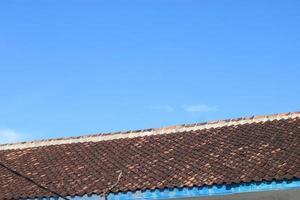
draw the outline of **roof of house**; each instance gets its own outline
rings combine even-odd
[[[45,197],[64,196],[99,194],[110,192],[131,191],[150,189],[176,188],[222,184],[245,183],[264,181],[300,178],[300,112],[226,120],[153,129],[104,134],[11,144],[0,145],[0,162],[4,165],[0,166],[0,199],[39,198]]]

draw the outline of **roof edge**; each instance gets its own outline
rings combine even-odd
[[[126,191],[112,192],[108,194],[107,199],[110,200],[147,200],[170,199],[195,198],[223,196],[223,197],[228,196],[228,200],[231,195],[241,195],[245,193],[269,192],[276,191],[278,192],[295,189],[300,189],[300,179],[295,178],[288,180],[284,179],[280,180],[262,181],[252,181],[247,183],[219,184],[221,185],[215,184],[211,185],[197,186],[196,185],[188,187],[188,186],[181,187],[148,189],[142,190]],[[102,200],[106,200],[102,193],[95,192],[97,193],[87,193],[71,195],[64,196],[71,200],[93,200],[97,199]],[[29,198],[25,198],[25,200],[33,200],[40,199],[57,200],[57,197],[52,196],[48,197],[37,197]]]
[[[226,126],[234,126],[246,124],[256,123],[260,123],[277,120],[285,119],[300,118],[300,112],[291,112],[287,113],[269,115],[265,115],[248,117],[221,120],[210,121],[202,123],[186,124],[165,127],[139,130],[107,133],[103,133],[92,135],[73,137],[53,139],[32,141],[30,142],[23,142],[10,144],[6,144],[0,145],[0,150],[24,149],[44,146],[57,145],[76,143],[91,142],[95,142],[111,140],[128,138],[132,138],[148,136],[155,135],[168,134],[172,133],[193,131],[200,130],[218,128]]]

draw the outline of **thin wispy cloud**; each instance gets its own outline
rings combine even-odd
[[[21,139],[23,138],[23,135],[14,131],[10,129],[0,129],[0,144],[11,143],[17,142],[22,140]]]
[[[161,111],[170,113],[175,111],[175,108],[169,105],[166,105],[162,106],[152,106],[151,109]]]
[[[184,111],[190,113],[201,113],[214,112],[218,111],[218,107],[216,106],[211,106],[204,104],[197,104],[193,105],[190,105],[184,106]]]

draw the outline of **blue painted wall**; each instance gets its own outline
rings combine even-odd
[[[277,190],[282,190],[300,188],[300,179],[293,179],[295,180],[283,181],[266,181],[255,183],[256,182],[250,183],[237,184],[225,185],[218,185],[198,187],[186,188],[180,188],[157,190],[150,190],[130,192],[118,193],[112,193],[108,195],[108,200],[149,200],[170,199],[179,198],[200,197],[209,196],[226,195],[242,193],[247,192],[257,192]],[[77,196],[68,198],[72,200],[104,200],[104,197],[97,195],[88,196],[86,195],[81,197]],[[49,200],[57,200],[57,198],[52,198]]]

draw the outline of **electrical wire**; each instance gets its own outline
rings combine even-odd
[[[65,200],[69,200],[68,198],[63,196],[56,192],[50,189],[45,186],[42,185],[26,176],[15,170],[9,167],[2,162],[0,160],[0,166],[1,166],[7,170],[18,176],[19,176],[32,183],[40,188],[49,192],[50,192],[58,197],[59,197]],[[120,180],[122,175],[122,171],[121,170],[118,176],[117,181],[105,191],[103,195],[105,199],[106,200],[107,200],[108,195],[112,189],[116,187]]]
[[[7,170],[18,176],[19,176],[32,183],[40,188],[49,192],[50,192],[58,197],[59,197],[65,200],[69,200],[69,199],[50,189],[45,186],[42,185],[33,180],[17,171],[13,169],[12,169],[0,161],[0,166],[1,166]]]
[[[103,195],[105,199],[106,200],[108,200],[108,195],[112,189],[116,187],[118,184],[120,180],[122,175],[122,171],[121,170],[118,176],[117,181],[105,191]]]

